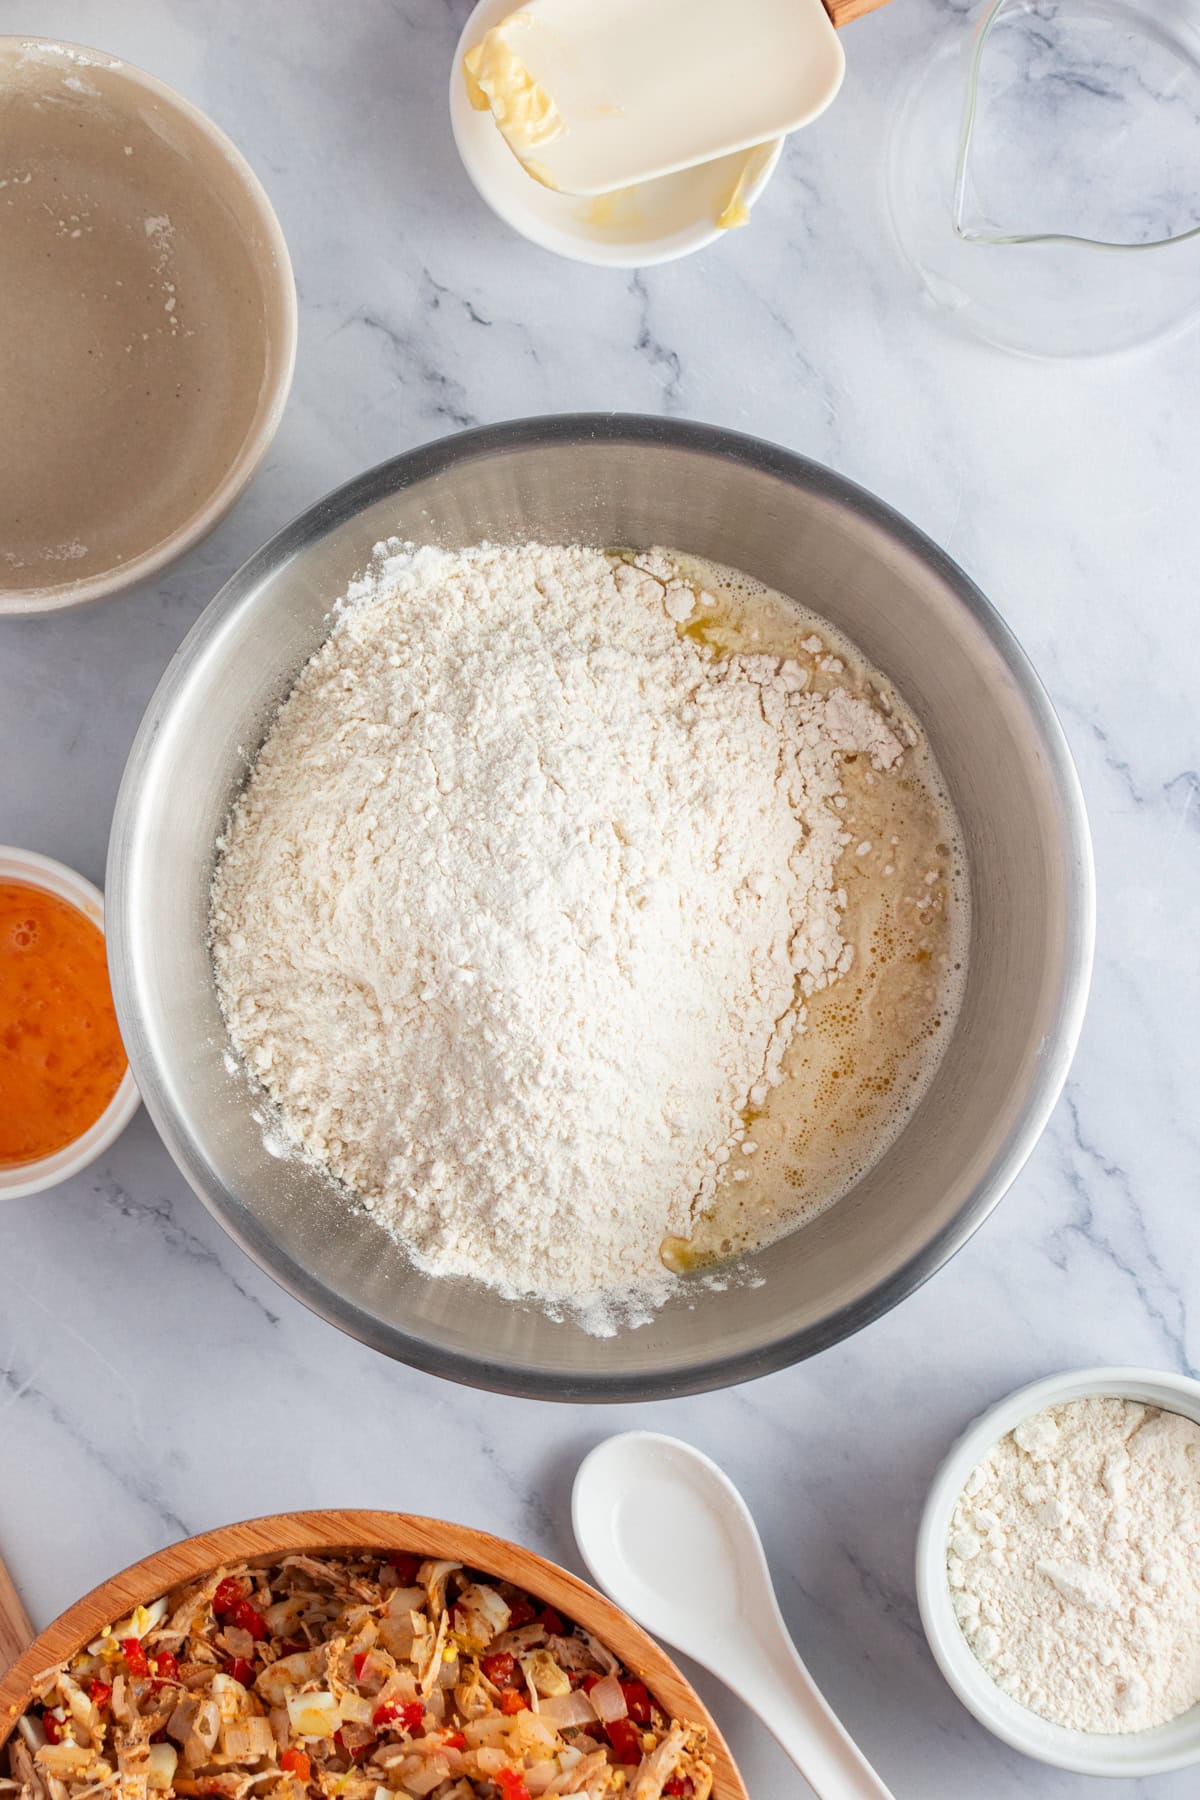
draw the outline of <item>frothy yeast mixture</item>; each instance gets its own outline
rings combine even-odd
[[[907,748],[898,766],[880,774],[866,757],[842,755],[840,811],[851,838],[838,862],[837,879],[846,899],[839,930],[855,953],[849,971],[807,999],[805,1024],[784,1056],[784,1080],[745,1116],[754,1150],[726,1167],[715,1202],[699,1219],[690,1239],[668,1239],[662,1252],[667,1266],[681,1271],[726,1260],[773,1242],[834,1204],[880,1158],[902,1129],[934,1077],[957,1016],[965,983],[970,917],[966,860],[958,821],[923,731],[889,683],[847,639],[818,614],[730,568],[673,551],[670,558],[696,591],[698,607],[679,629],[722,655],[756,653],[796,658],[809,672],[809,691],[847,690],[879,708]]]

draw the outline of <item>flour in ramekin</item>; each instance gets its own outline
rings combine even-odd
[[[763,654],[719,657],[681,631],[694,596],[662,554],[622,561],[588,548],[527,546],[449,552],[390,547],[354,591],[279,713],[226,830],[212,893],[213,956],[230,1034],[296,1142],[358,1196],[430,1272],[473,1276],[505,1292],[575,1305],[664,1283],[659,1247],[712,1201],[723,1165],[747,1144],[742,1114],[780,1080],[783,1055],[804,1020],[804,1000],[849,966],[835,866],[849,838],[836,809],[839,755],[853,751],[889,768],[903,746],[876,708],[843,690],[812,694],[801,663]]]
[[[972,1473],[955,1509],[948,1550],[948,1569],[956,1614],[973,1652],[1005,1692],[1055,1724],[1098,1733],[1132,1732],[1163,1724],[1200,1702],[1200,1426],[1177,1414],[1118,1397],[1089,1397],[1039,1413],[1002,1439]]]

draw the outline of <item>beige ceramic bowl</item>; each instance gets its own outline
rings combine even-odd
[[[243,491],[272,441],[290,388],[296,341],[296,293],[284,239],[263,188],[232,143],[189,103],[152,76],[97,51],[49,40],[0,37],[0,394],[4,394],[5,455],[0,460],[0,614],[44,611],[93,601],[155,573],[209,531]]]

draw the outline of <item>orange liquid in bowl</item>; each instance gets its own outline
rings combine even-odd
[[[0,881],[0,1167],[31,1163],[73,1144],[102,1115],[116,1092],[127,1066],[111,996],[103,933],[79,908],[30,883]]]

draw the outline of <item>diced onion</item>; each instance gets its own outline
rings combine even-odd
[[[86,1741],[90,1741],[91,1733],[98,1716],[97,1711],[91,1699],[72,1681],[60,1684],[60,1692],[65,1689],[68,1709],[78,1728],[87,1734]]]
[[[295,1633],[306,1604],[305,1599],[291,1596],[269,1606],[263,1616],[272,1637],[284,1637]]]
[[[243,1685],[223,1671],[218,1671],[212,1675],[210,1683],[210,1692],[218,1707],[221,1720],[227,1723],[239,1717],[245,1703],[246,1691]]]
[[[625,1718],[628,1712],[626,1701],[617,1677],[610,1674],[593,1686],[588,1697],[597,1717],[606,1724]]]
[[[471,1746],[477,1746],[505,1736],[510,1732],[514,1721],[499,1713],[487,1715],[479,1719],[470,1721],[462,1727],[464,1735]]]
[[[152,1790],[166,1790],[171,1787],[175,1774],[178,1758],[177,1752],[173,1745],[163,1742],[150,1744],[148,1755],[147,1782]]]
[[[338,1709],[342,1722],[368,1725],[372,1724],[373,1714],[378,1702],[351,1691],[345,1691],[339,1698]]]
[[[596,1714],[589,1696],[581,1692],[574,1692],[566,1695],[549,1697],[542,1701],[539,1716],[548,1724],[560,1730],[594,1723]]]
[[[525,1783],[530,1795],[535,1798],[545,1793],[556,1780],[561,1772],[557,1761],[543,1761],[526,1768],[524,1775]]]
[[[339,1709],[332,1693],[323,1690],[288,1697],[287,1707],[292,1729],[301,1737],[333,1737],[340,1725]]]
[[[425,1589],[419,1585],[392,1589],[388,1595],[386,1606],[386,1613],[394,1619],[408,1612],[421,1609],[425,1605],[426,1597]]]
[[[405,1786],[410,1793],[418,1798],[427,1794],[449,1778],[451,1772],[447,1760],[444,1756],[438,1755],[431,1758],[424,1768],[405,1776]]]
[[[508,1723],[515,1725],[515,1734],[524,1751],[535,1755],[550,1756],[556,1753],[558,1742],[557,1732],[541,1720],[540,1716],[530,1711],[523,1711]]]
[[[221,1748],[223,1756],[238,1762],[258,1759],[270,1753],[274,1746],[274,1738],[269,1721],[262,1716],[251,1716],[228,1723],[224,1728],[221,1738]]]
[[[197,1766],[206,1759],[206,1753],[210,1753],[216,1744],[221,1722],[221,1714],[217,1704],[213,1699],[205,1698],[198,1701],[189,1726],[189,1745],[185,1753],[185,1758],[191,1766]],[[194,1755],[191,1745],[199,1746]],[[115,1707],[115,1693],[114,1689],[114,1711]]]

